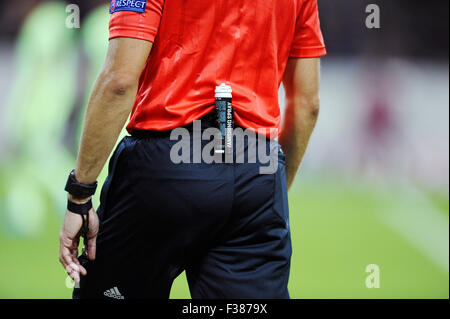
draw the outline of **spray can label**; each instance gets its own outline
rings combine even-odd
[[[220,84],[222,85],[216,87],[215,94],[215,102],[217,118],[218,126],[221,135],[222,145],[219,145],[215,150],[216,153],[227,154],[233,154],[233,142],[234,120],[234,110],[232,104],[232,91],[231,87],[225,84]]]

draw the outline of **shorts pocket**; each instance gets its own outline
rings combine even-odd
[[[108,175],[103,185],[100,196],[100,206],[98,210],[98,213],[101,220],[104,220],[107,207],[108,196],[109,190],[114,179],[114,177],[117,167],[118,163],[126,148],[127,142],[127,137],[124,137],[118,145],[115,150],[110,160],[108,170]]]
[[[280,149],[279,154],[279,160],[280,160],[276,174],[274,174],[275,181],[274,182],[274,199],[273,209],[275,213],[284,221],[286,227],[289,227],[289,211],[287,191],[287,186],[285,168],[285,156]]]

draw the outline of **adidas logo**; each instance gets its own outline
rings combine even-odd
[[[107,290],[104,293],[103,292],[104,296],[116,299],[124,299],[124,296],[122,296],[117,287],[114,287],[114,288]]]

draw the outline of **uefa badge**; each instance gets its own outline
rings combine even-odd
[[[114,12],[114,11],[116,7],[116,0],[111,0],[110,11],[110,13]]]

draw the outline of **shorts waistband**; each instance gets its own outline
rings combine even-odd
[[[170,137],[172,130],[159,131],[153,130],[136,130],[131,133],[131,136],[139,138],[144,138],[148,137],[157,138],[161,138]],[[215,127],[217,126],[217,122],[215,112],[213,111],[198,119],[202,122],[202,128]],[[193,131],[193,123],[191,123],[181,127],[189,131]]]

